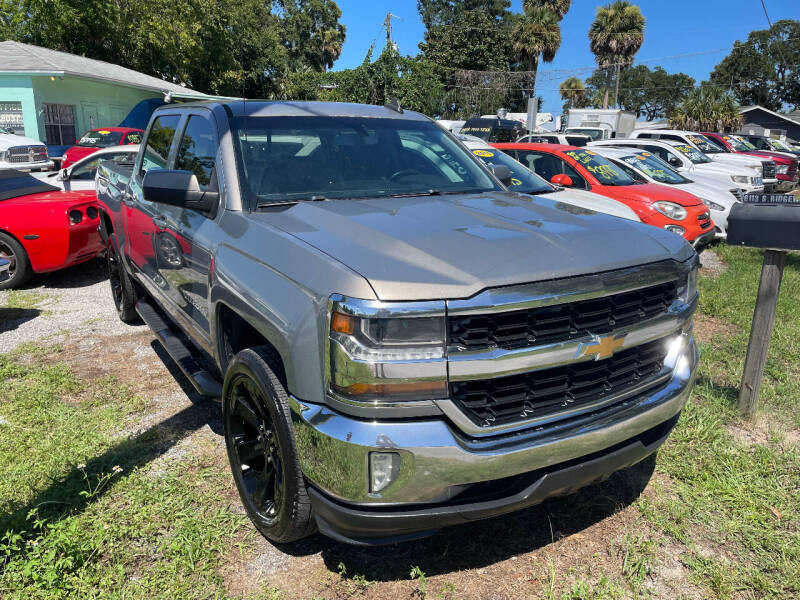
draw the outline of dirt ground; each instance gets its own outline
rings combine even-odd
[[[249,536],[256,541],[232,552],[219,572],[232,596],[252,596],[270,588],[280,590],[283,598],[390,598],[405,597],[503,599],[552,597],[568,572],[601,590],[606,573],[620,573],[631,544],[632,531],[646,539],[655,539],[652,573],[638,591],[624,590],[623,596],[638,597],[643,590],[652,598],[702,598],[701,591],[691,583],[681,557],[682,549],[654,533],[633,502],[643,491],[645,499],[659,492],[667,482],[660,476],[653,476],[654,460],[649,460],[569,497],[553,499],[543,505],[499,518],[447,529],[423,541],[378,548],[360,548],[337,543],[318,535],[297,544],[277,547],[259,536]],[[1,318],[0,351],[7,352],[26,342],[57,343],[62,347],[53,358],[68,363],[83,379],[114,375],[117,381],[141,395],[146,403],[145,415],[126,436],[157,427],[163,444],[148,467],[155,475],[194,452],[209,452],[212,461],[227,465],[217,403],[199,398],[144,325],[128,326],[118,321],[102,265],[99,261],[33,281],[25,292],[41,294],[41,302],[9,322]],[[231,479],[228,486],[230,511],[242,511]],[[418,565],[425,575],[411,579],[410,565]],[[700,326],[710,334],[716,329],[712,322]],[[0,307],[8,300],[8,292],[0,292]]]

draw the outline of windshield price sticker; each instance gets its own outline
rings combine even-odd
[[[522,185],[522,181],[518,179],[514,178],[512,178],[511,181],[511,185],[514,186],[518,186]]]
[[[790,194],[745,194],[743,197],[743,203],[764,204],[787,204],[800,206],[800,203],[794,195]]]
[[[473,150],[473,154],[477,156],[486,158],[493,157],[495,153],[485,150]]]
[[[106,135],[110,134],[110,131],[106,130],[98,130],[97,133],[101,135]]]

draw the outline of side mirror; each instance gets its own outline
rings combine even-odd
[[[670,155],[668,159],[668,163],[672,166],[678,167],[682,166],[682,163],[679,158],[678,158],[674,156]]]
[[[511,185],[512,176],[512,172],[507,166],[503,165],[493,164],[488,165],[490,169],[493,173],[496,178],[501,181],[502,184],[507,187]]]
[[[207,212],[215,208],[219,198],[219,193],[211,191],[201,191],[196,175],[190,171],[180,170],[165,170],[151,169],[146,172],[142,184],[143,196],[146,201],[159,203]]]
[[[572,187],[574,184],[573,180],[568,175],[564,174],[555,174],[550,180],[551,183],[565,187]]]
[[[59,173],[58,178],[59,181],[66,181],[69,179],[68,174],[68,170],[65,168],[61,169],[60,169]]]

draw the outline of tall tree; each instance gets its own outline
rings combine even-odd
[[[768,29],[753,31],[749,34],[746,43],[736,42],[730,54],[715,67],[709,79],[712,83],[730,89],[740,103],[751,105],[760,105],[772,110],[780,110],[788,105],[800,109],[800,20],[781,20],[776,22]]]
[[[517,57],[525,65],[530,73],[528,81],[526,93],[529,97],[534,94],[536,77],[540,59],[544,62],[552,62],[561,44],[561,35],[558,14],[543,6],[534,5],[532,2],[525,5],[523,17],[517,21],[513,33],[514,43],[513,47]]]
[[[340,56],[346,33],[345,27],[340,23],[341,11],[334,0],[280,0],[282,11],[283,44],[286,49],[290,70],[309,68],[316,71],[323,71],[333,66],[336,59]]]
[[[575,108],[583,108],[588,106],[587,92],[583,82],[578,78],[573,76],[563,81],[559,86],[559,91],[561,98],[566,101],[563,106],[564,110]]]
[[[607,108],[612,79],[615,68],[622,69],[632,64],[633,58],[643,44],[644,38],[645,19],[638,6],[632,4],[624,0],[618,0],[610,4],[598,7],[595,18],[589,31],[590,48],[598,64],[606,73],[606,82],[602,108]]]
[[[439,25],[449,25],[457,21],[459,17],[467,13],[477,11],[483,12],[491,19],[498,20],[503,18],[511,4],[511,0],[417,0],[417,7],[421,19],[427,30]]]
[[[523,5],[524,7],[531,6],[540,6],[548,9],[557,14],[560,21],[566,15],[571,5],[571,0],[524,0]]]
[[[726,132],[740,127],[742,123],[740,108],[733,96],[717,86],[702,86],[693,90],[674,110],[670,115],[669,119],[671,126],[680,129],[699,131],[715,131]]]
[[[684,72],[671,74],[659,66],[652,70],[644,64],[624,70],[620,75],[619,106],[626,110],[634,112],[639,116],[644,116],[648,121],[665,117],[694,88],[695,80]],[[586,81],[587,97],[590,104],[602,106],[606,77],[606,72],[598,68]]]

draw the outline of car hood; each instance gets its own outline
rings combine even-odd
[[[16,146],[41,146],[45,144],[35,139],[23,136],[10,134],[4,134],[0,133],[0,149],[4,150]]]
[[[622,203],[599,194],[576,189],[564,189],[555,192],[544,194],[538,194],[537,197],[550,199],[556,202],[560,202],[635,221],[641,221],[633,210],[626,205]]]
[[[750,156],[742,154],[728,153],[718,153],[709,155],[712,160],[723,163],[735,164],[736,165],[746,167],[753,165],[761,166],[761,162],[768,159],[755,156]]]
[[[609,196],[623,200],[641,202],[649,205],[657,201],[667,201],[675,203],[685,207],[695,206],[702,203],[698,197],[687,191],[679,189],[675,186],[653,183],[646,183],[642,184],[625,186],[606,186],[602,189],[609,191]]]
[[[424,197],[305,202],[285,207],[275,207],[253,213],[252,218],[291,234],[339,261],[367,279],[379,299],[389,301],[458,298],[467,298],[486,288],[595,273],[669,259],[686,260],[693,251],[680,237],[663,230],[545,198],[502,192]]]
[[[741,154],[744,154],[760,158],[762,160],[772,160],[779,164],[789,164],[794,161],[787,154],[763,150],[756,150]]]
[[[720,189],[718,185],[704,183],[698,180],[692,183],[679,184],[674,187],[690,193],[698,197],[702,200],[710,200],[729,209],[736,201],[733,195],[728,191]]]
[[[709,163],[703,163],[695,165],[688,171],[692,174],[697,173],[710,173],[721,174],[727,176],[727,181],[733,182],[729,177],[733,175],[739,175],[749,177],[755,177],[759,175],[751,168],[735,164],[724,162],[711,162]],[[690,179],[693,176],[689,175]]]

